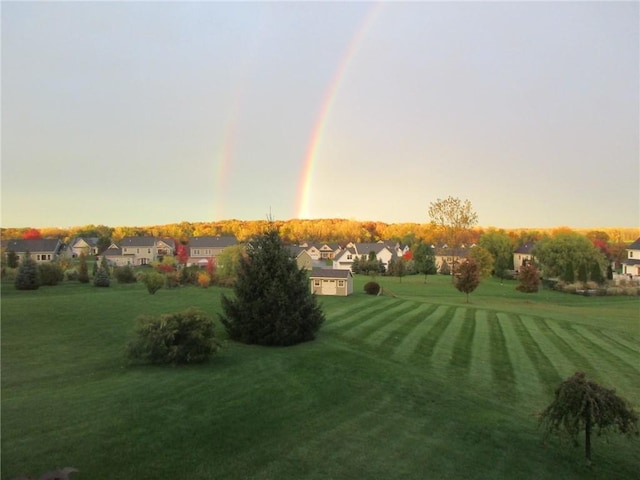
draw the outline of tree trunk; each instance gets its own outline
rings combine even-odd
[[[587,414],[585,425],[585,453],[586,465],[589,466],[591,465],[591,421],[590,414]]]

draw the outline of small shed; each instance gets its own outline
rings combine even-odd
[[[353,293],[353,275],[350,270],[338,269],[313,269],[310,274],[310,286],[312,294],[321,295],[347,296]]]

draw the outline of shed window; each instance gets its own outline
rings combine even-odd
[[[344,282],[345,281],[341,280],[338,282],[338,286],[342,287],[344,286]]]
[[[320,280],[316,279],[315,281],[314,279],[314,284],[315,286],[319,286],[320,284]]]

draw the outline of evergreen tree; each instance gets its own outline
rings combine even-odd
[[[85,253],[81,253],[79,259],[79,267],[78,280],[82,283],[89,283],[88,267]]]
[[[105,255],[103,255],[101,259],[99,269],[101,269],[105,271],[108,277],[110,277],[110,271],[109,264],[107,260]]]
[[[355,257],[353,260],[352,266],[351,269],[352,273],[357,274],[359,274],[361,270],[360,262],[359,257],[355,256]]]
[[[304,269],[298,268],[296,263],[284,246],[277,230],[272,227],[265,233],[257,237],[251,244],[246,257],[241,258],[236,282],[234,287],[235,299],[223,295],[221,300],[224,314],[220,318],[231,339],[250,344],[286,346],[313,340],[317,331],[324,320],[324,315],[309,287],[307,274]]]
[[[7,266],[10,268],[17,268],[18,264],[18,257],[17,255],[14,251],[10,250],[7,253]]]
[[[599,284],[600,284],[604,283],[604,278],[600,264],[596,261],[593,261],[591,265],[590,276],[590,280],[591,280]]]
[[[94,278],[94,285],[98,287],[109,287],[110,285],[110,280],[109,273],[103,268],[99,268]]]
[[[578,280],[581,282],[585,283],[589,280],[588,276],[588,272],[587,265],[585,262],[581,262],[579,267],[578,270]]]
[[[575,272],[573,264],[570,260],[566,264],[564,272],[562,276],[562,280],[567,283],[573,283],[575,280]]]
[[[39,270],[38,266],[34,260],[30,256],[29,252],[26,252],[24,259],[20,263],[15,279],[15,288],[19,290],[34,290],[38,289],[40,285]]]

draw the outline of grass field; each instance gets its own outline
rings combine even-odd
[[[545,447],[535,414],[548,404],[558,383],[579,369],[627,398],[640,410],[640,299],[632,297],[584,297],[545,291],[530,296],[515,291],[513,283],[484,282],[472,295],[469,305],[446,277],[410,277],[379,280],[390,295],[372,297],[361,293],[366,278],[358,277],[353,297],[320,297],[327,319],[316,341],[288,348],[267,348],[226,342],[223,351],[210,364],[192,367],[127,367],[123,350],[138,313],[160,314],[196,305],[214,316],[220,309],[220,294],[229,290],[188,287],[148,294],[142,285],[114,285],[106,290],[73,283],[23,293],[3,284],[1,309],[2,317],[2,480],[70,465],[81,470],[78,479],[330,479],[557,478],[636,479],[640,470],[640,440],[613,436],[593,439],[594,467],[585,468],[582,449],[552,439]]]

